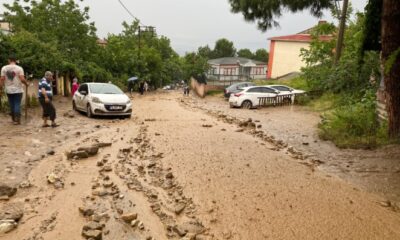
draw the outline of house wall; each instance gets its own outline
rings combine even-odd
[[[299,42],[277,41],[271,41],[271,51],[270,60],[268,68],[268,78],[276,78],[288,74],[292,72],[300,72],[301,68],[305,66],[305,64],[302,60],[300,56],[300,51],[302,48],[309,49],[309,42]]]
[[[241,77],[238,75],[244,75],[244,74],[240,72],[240,66],[235,64],[236,65],[212,65],[210,66],[209,75],[213,75],[218,76],[219,80],[224,81],[228,81],[241,80]],[[265,79],[266,77],[267,69],[268,69],[266,64],[264,65],[257,65],[257,67],[252,67],[250,71],[250,78],[253,79]],[[246,80],[248,79],[243,79]]]

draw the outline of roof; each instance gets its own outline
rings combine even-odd
[[[291,35],[281,36],[269,38],[268,40],[275,41],[279,41],[298,42],[311,42],[312,40],[312,38],[310,34],[295,34]],[[324,35],[319,37],[321,41],[328,41],[332,39],[332,36],[328,35]]]
[[[326,24],[327,22],[323,20],[322,20],[318,22],[318,25],[302,31],[296,34],[282,36],[272,37],[267,40],[275,41],[279,41],[298,42],[311,42],[312,40],[311,34],[314,29],[318,26],[322,24]],[[319,37],[321,41],[328,41],[332,39],[332,36],[330,35],[323,35]]]
[[[245,58],[237,57],[225,57],[223,58],[213,59],[208,61],[209,64],[218,65],[235,65],[239,64],[243,66],[247,66],[264,65],[267,63],[255,60]]]

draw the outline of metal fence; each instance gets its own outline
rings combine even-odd
[[[296,103],[296,98],[300,96],[302,96],[305,94],[284,94],[282,95],[278,95],[274,97],[260,97],[258,98],[259,102],[259,107],[276,106],[280,106],[291,105]]]

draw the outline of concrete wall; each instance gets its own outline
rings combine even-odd
[[[309,42],[296,42],[276,41],[272,41],[271,46],[272,50],[271,51],[268,76],[270,78],[276,78],[288,74],[292,72],[300,72],[301,68],[305,66],[305,64],[302,60],[300,56],[300,51],[302,48],[309,49]]]
[[[204,98],[207,94],[208,91],[215,90],[222,90],[226,87],[222,86],[214,85],[210,85],[202,83],[197,82],[197,80],[192,77],[191,80],[191,88],[199,97]]]
[[[197,82],[197,80],[192,77],[191,80],[191,88],[199,97],[204,98],[206,94],[206,84],[201,83]]]

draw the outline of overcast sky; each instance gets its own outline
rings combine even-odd
[[[253,51],[260,48],[268,48],[269,43],[266,39],[270,37],[297,33],[311,27],[317,23],[318,19],[310,16],[307,11],[294,14],[287,12],[283,17],[279,19],[280,27],[269,30],[264,33],[257,29],[256,23],[245,22],[241,14],[235,14],[231,13],[228,0],[121,0],[127,7],[143,24],[148,25],[155,26],[158,34],[163,35],[171,39],[172,47],[180,54],[195,50],[200,46],[208,44],[212,49],[216,40],[222,38],[226,38],[234,42],[236,49],[248,48]],[[90,11],[91,21],[95,21],[99,37],[106,37],[108,33],[119,33],[122,29],[121,23],[124,21],[131,22],[133,19],[119,3],[118,0],[84,0],[81,6],[90,6]],[[367,0],[350,0],[355,10],[363,10],[366,4]],[[331,21],[333,20],[327,11],[321,19]],[[0,4],[13,2],[10,0],[0,0]]]

